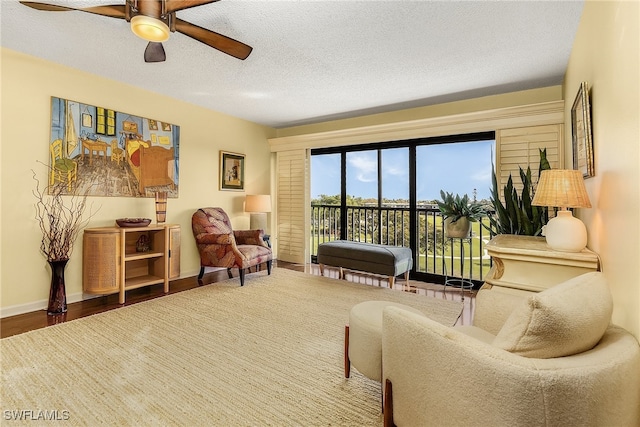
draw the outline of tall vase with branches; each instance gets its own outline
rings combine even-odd
[[[87,195],[79,196],[75,194],[69,194],[65,183],[56,182],[42,188],[35,172],[33,171],[33,178],[36,182],[36,187],[33,191],[36,201],[35,207],[36,213],[35,217],[42,232],[42,237],[40,245],[40,251],[46,258],[52,270],[52,277],[47,312],[51,315],[61,314],[67,311],[66,294],[64,275],[64,270],[73,250],[74,244],[80,232],[88,223],[90,218],[96,213],[89,209],[88,217],[84,218],[87,207]]]

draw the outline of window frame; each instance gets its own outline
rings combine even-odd
[[[473,142],[477,141],[496,140],[496,131],[491,131],[480,132],[432,137],[393,141],[319,148],[311,149],[310,155],[340,154],[341,173],[340,198],[340,224],[347,224],[347,206],[346,202],[347,194],[346,188],[347,182],[346,170],[347,160],[347,153],[363,151],[377,151],[378,169],[378,208],[382,203],[382,181],[381,177],[382,159],[381,153],[383,149],[409,148],[409,212],[410,230],[409,245],[413,254],[417,253],[418,246],[416,229],[417,219],[417,191],[416,186],[417,172],[416,168],[417,156],[417,147],[427,145]],[[417,263],[414,263],[411,272],[412,276],[422,280],[437,281],[441,279],[431,274],[417,271]],[[340,240],[347,240],[347,227],[343,226],[340,230]]]

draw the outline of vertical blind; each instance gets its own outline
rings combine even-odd
[[[539,174],[539,149],[546,149],[547,159],[553,169],[559,168],[561,164],[562,124],[524,127],[498,130],[496,134],[496,176],[498,180],[499,191],[502,196],[502,189],[506,184],[511,173],[514,186],[519,192],[522,188],[519,172],[520,166],[525,172],[528,165],[531,169],[533,183],[537,182]]]
[[[277,153],[277,195],[276,199],[277,213],[277,259],[295,263],[305,263],[308,258],[309,249],[308,245],[309,215],[308,215],[310,200],[308,193],[309,167],[308,153],[306,149],[296,149],[298,150],[281,151]]]

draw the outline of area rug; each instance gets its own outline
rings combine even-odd
[[[453,325],[461,312],[463,304],[394,290],[315,276],[285,269],[274,269],[271,276],[261,273],[248,275],[244,286],[240,287],[238,278],[220,282],[0,340],[2,379],[1,401],[2,425],[26,424],[143,426],[152,425],[225,426],[382,426],[380,385],[352,370],[351,378],[345,380],[343,369],[343,334],[350,307],[365,300],[390,300],[418,308],[431,318],[446,325]]]

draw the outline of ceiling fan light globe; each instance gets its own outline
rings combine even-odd
[[[158,19],[142,15],[138,15],[130,19],[131,27],[134,34],[145,40],[153,42],[163,42],[169,39],[170,30],[168,26],[162,21]]]

